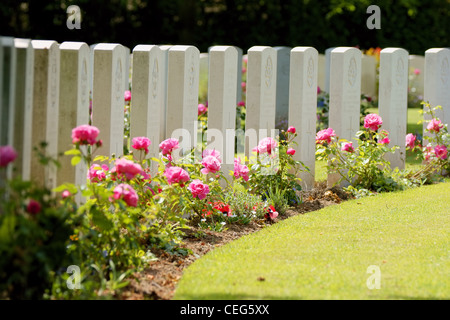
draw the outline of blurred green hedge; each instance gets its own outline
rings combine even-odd
[[[138,44],[188,44],[195,45],[204,53],[210,45],[237,45],[245,50],[254,45],[285,46],[313,46],[321,51],[334,46],[358,46],[363,49],[374,47],[403,47],[413,54],[424,54],[424,50],[434,47],[450,47],[450,0],[402,0],[398,1],[388,0],[375,1],[365,0],[326,1],[322,0],[145,0],[117,0],[33,1],[3,0],[0,4],[0,34],[5,35],[38,39],[50,39],[60,41],[84,41],[90,44],[101,42],[119,42],[131,48]],[[69,30],[66,26],[67,15],[66,8],[71,4],[79,5],[82,13],[81,30]],[[370,15],[366,12],[368,5],[377,4],[381,9],[381,30],[369,30],[366,26],[366,22]]]

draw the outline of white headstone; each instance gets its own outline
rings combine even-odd
[[[322,89],[320,90],[324,90],[325,85],[326,71],[326,59],[324,54],[319,54],[318,57],[318,86]]]
[[[246,102],[246,123],[245,128],[246,134],[256,137],[256,141],[249,141],[254,139],[245,140],[245,156],[250,159],[251,151],[258,143],[262,139],[266,137],[273,136],[273,132],[275,128],[276,82],[277,58],[276,52],[273,48],[266,46],[253,46],[248,51],[247,83]]]
[[[236,87],[237,74],[241,72],[238,69],[238,53],[236,48],[231,46],[215,46],[210,49],[209,56],[210,61],[209,70],[209,83],[208,94],[209,98],[208,107],[207,149],[214,149],[220,151],[222,162],[221,170],[225,177],[229,177],[228,173],[234,169],[235,134],[236,114]]]
[[[123,155],[124,129],[124,105],[125,107],[124,94],[125,90],[124,83],[124,73],[127,72],[126,65],[127,53],[124,47],[119,44],[102,44],[97,45],[94,49],[93,98],[93,105],[92,124],[100,130],[99,138],[103,140],[103,145],[96,154],[110,157],[114,154],[117,158]]]
[[[315,144],[317,113],[317,90],[318,68],[318,54],[317,50],[311,47],[296,47],[291,50],[290,65],[289,109],[289,126],[294,126],[298,132],[295,141],[297,145],[294,159],[302,162],[310,169],[310,173],[306,172],[300,173],[301,183],[303,189],[310,190],[314,187],[315,177]]]
[[[242,89],[241,82],[242,84],[243,66],[243,51],[241,48],[237,47],[234,47],[237,49],[238,57],[238,65],[237,84],[237,90],[236,101],[236,105],[240,102],[242,101]]]
[[[166,132],[167,102],[168,76],[168,55],[169,51],[172,46],[170,45],[163,45],[158,47],[162,50],[162,57],[161,64],[163,72],[164,81],[163,86],[163,90],[164,108],[160,115],[161,119],[160,132],[160,137],[161,141],[167,139]]]
[[[276,86],[276,108],[275,125],[276,129],[283,130],[287,130],[288,126],[289,106],[289,77],[290,59],[291,47],[274,47],[277,55]]]
[[[58,152],[62,153],[72,148],[72,142],[71,133],[73,128],[89,123],[89,106],[90,86],[89,82],[90,68],[90,48],[86,43],[80,42],[63,42],[60,46],[60,53],[61,57],[60,66],[60,91],[59,104],[60,108],[59,119],[59,133]],[[78,186],[82,186],[86,184],[87,167],[81,163],[74,167],[71,164],[71,157],[63,156],[60,161],[61,165],[61,169],[58,175],[58,185],[65,183],[74,183]],[[78,200],[81,200],[81,195],[77,195]]]
[[[330,92],[330,77],[331,57],[331,53],[335,48],[336,47],[332,47],[325,50],[325,81],[324,85],[323,90],[324,91],[328,93]]]
[[[16,160],[17,176],[21,176],[25,180],[30,180],[30,168],[32,152],[31,142],[32,138],[32,113],[33,91],[33,50],[30,39],[14,39],[17,57],[15,75],[16,73],[15,96],[14,136],[13,144],[17,152],[18,156]]]
[[[164,86],[165,88],[165,70],[163,62],[163,52],[157,45],[138,45],[133,50],[133,57],[132,92],[132,100],[130,120],[130,135],[131,139],[144,136],[150,139],[151,143],[147,159],[154,157],[158,158],[159,152],[159,144],[161,141],[160,131],[161,121],[161,115],[164,111],[165,107]],[[134,157],[138,160],[142,160],[140,152],[133,150]]]
[[[411,93],[419,96],[423,97],[424,93],[424,81],[425,57],[420,55],[409,55],[409,73],[410,81],[409,85],[411,89]]]
[[[387,158],[391,163],[392,168],[398,167],[401,170],[405,168],[405,141],[407,121],[408,64],[408,52],[400,48],[388,48],[381,50],[380,57],[379,101],[379,114],[383,121],[382,129],[389,131],[390,147],[395,146],[401,147],[395,154],[387,153]]]
[[[425,52],[424,100],[424,101],[429,102],[433,108],[439,105],[443,108],[436,111],[436,117],[450,126],[450,49],[444,48],[432,48]],[[424,121],[424,131],[428,123]],[[423,117],[429,121],[430,117]]]
[[[362,67],[361,84],[361,92],[373,98],[377,96],[377,61],[375,57],[370,55],[362,55],[362,64],[361,69]]]
[[[60,51],[58,43],[54,41],[49,41],[33,40],[32,43],[34,54],[34,74],[32,124],[32,148],[37,147],[43,142],[47,142],[46,155],[57,159],[58,149],[58,145],[59,105],[59,85],[60,63]],[[38,157],[34,151],[32,155],[31,172],[31,179],[39,183],[43,183],[49,188],[54,188],[57,184],[57,172],[56,167],[52,165],[46,166],[45,171],[39,161]]]
[[[12,145],[13,141],[13,125],[12,127],[14,116],[14,98],[15,76],[16,52],[14,44],[14,38],[10,37],[0,37],[1,57],[2,61],[0,67],[0,75],[2,79],[0,83],[1,96],[0,119],[0,145]]]
[[[198,101],[199,79],[199,50],[193,46],[189,46],[175,45],[169,49],[168,74],[168,94],[166,120],[166,136],[180,140],[180,148],[174,156],[184,155],[197,145],[197,131]]]
[[[361,65],[361,58],[362,54],[359,49],[351,47],[339,47],[331,51],[330,66],[330,91],[329,114],[329,125],[336,133],[339,139],[345,139],[354,143],[353,139],[360,126]],[[332,187],[339,179],[338,174],[333,174],[328,176],[328,185]]]
[[[208,53],[200,53],[199,60],[199,102],[202,103],[207,103],[208,101],[208,79],[209,57],[209,50]]]

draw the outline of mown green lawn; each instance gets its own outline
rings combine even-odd
[[[384,194],[346,202],[285,220],[212,251],[195,262],[186,270],[178,285],[174,299],[380,299],[450,299],[450,182],[400,192]],[[380,270],[380,289],[368,289],[367,280],[375,275],[367,271],[371,266]]]

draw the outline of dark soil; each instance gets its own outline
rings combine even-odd
[[[261,221],[253,221],[246,225],[227,225],[227,230],[220,232],[216,232],[207,230],[203,230],[203,235],[199,237],[197,231],[200,231],[194,227],[187,231],[183,241],[182,247],[191,251],[193,253],[186,255],[174,254],[170,254],[162,250],[156,253],[158,260],[151,263],[145,271],[135,275],[129,286],[116,298],[138,300],[146,299],[155,300],[170,300],[173,296],[178,282],[182,275],[184,269],[197,259],[208,252],[229,242],[237,239],[243,236],[257,231],[272,223],[294,216],[308,212],[315,211],[330,205],[336,205],[352,197],[339,187],[327,188],[325,182],[316,184],[314,189],[310,191],[302,191],[300,195],[303,197],[303,203],[286,211],[285,215],[279,215],[277,219],[273,222]]]

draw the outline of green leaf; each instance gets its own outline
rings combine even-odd
[[[69,150],[68,150],[64,152],[64,155],[71,155],[76,156],[81,154],[81,151],[78,149],[74,149],[76,148]]]
[[[71,164],[72,166],[76,166],[81,160],[81,157],[79,156],[74,156],[71,160]]]
[[[102,211],[98,209],[99,208],[95,205],[91,207],[92,219],[93,224],[100,228],[100,229],[104,231],[108,231],[112,229],[114,226],[113,222],[110,221]]]
[[[78,191],[77,187],[73,184],[69,183],[65,183],[53,189],[52,191],[57,193],[62,192],[66,190],[67,190],[72,194],[74,194],[78,192]]]

